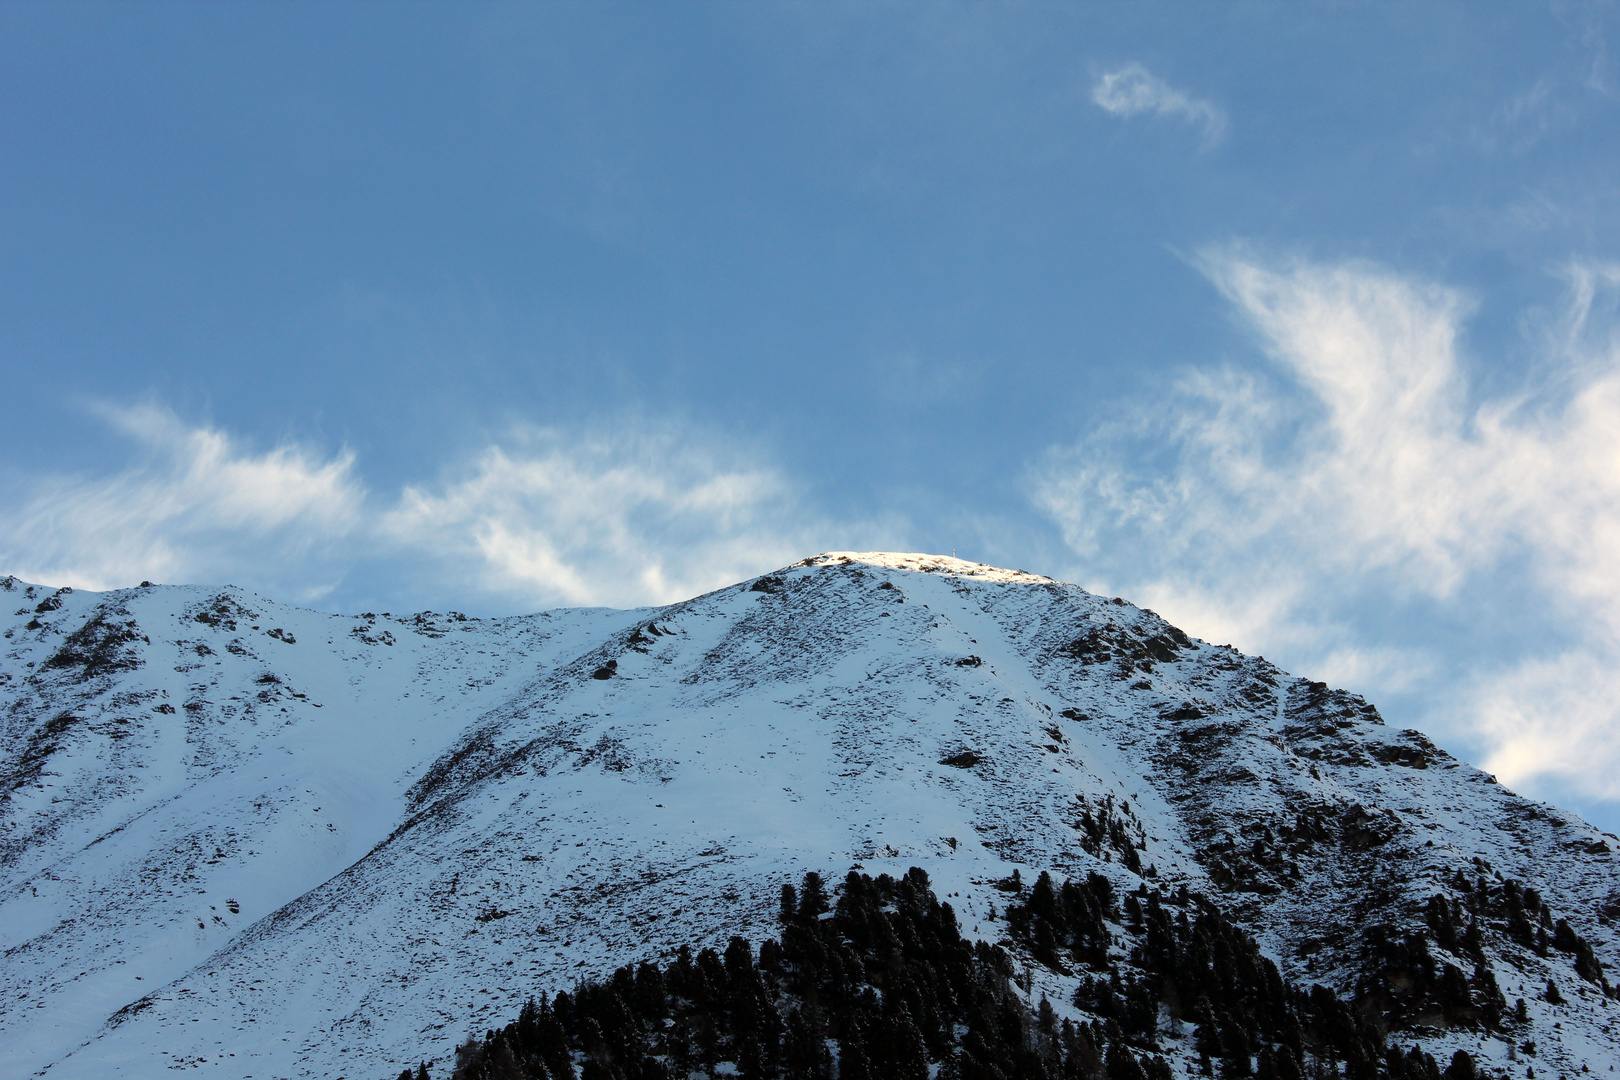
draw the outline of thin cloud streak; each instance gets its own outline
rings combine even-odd
[[[1192,97],[1152,74],[1139,62],[1131,62],[1115,70],[1101,74],[1093,85],[1092,101],[1110,114],[1125,119],[1144,114],[1179,119],[1201,130],[1206,148],[1218,144],[1227,132],[1227,119],[1224,110],[1208,100]]]
[[[811,550],[816,532],[781,474],[748,461],[741,452],[711,445],[671,428],[580,435],[545,429],[517,432],[508,446],[491,446],[467,472],[435,489],[411,486],[381,524],[383,534],[398,543],[423,550],[485,591],[517,591],[540,603],[633,605],[676,601],[785,563]]]
[[[1620,277],[1609,265],[1572,268],[1569,310],[1553,334],[1542,383],[1517,395],[1480,402],[1473,396],[1457,340],[1472,305],[1458,292],[1367,265],[1264,261],[1239,248],[1206,252],[1199,265],[1258,335],[1278,374],[1230,367],[1186,373],[1168,399],[1049,457],[1036,473],[1035,497],[1087,563],[1202,634],[1303,658],[1385,693],[1424,688],[1434,723],[1469,732],[1488,747],[1487,767],[1522,785],[1561,779],[1592,798],[1620,798],[1620,739],[1615,736],[1620,686],[1620,353],[1611,329],[1592,314]],[[1398,610],[1443,623],[1466,605],[1507,605],[1531,627],[1580,627],[1578,634],[1524,636],[1510,662],[1453,660],[1446,676],[1438,651],[1391,642],[1367,612]]]
[[[354,571],[375,575],[386,566],[401,581],[432,582],[405,590],[461,596],[480,592],[505,608],[568,605],[634,606],[679,600],[860,537],[897,536],[902,524],[831,523],[804,508],[790,482],[754,453],[707,432],[679,425],[636,422],[591,430],[516,429],[435,484],[409,485],[391,500],[369,491],[349,450],[330,455],[290,443],[256,454],[221,429],[188,425],[169,410],[149,405],[131,409],[103,407],[96,411],[134,443],[142,462],[106,477],[41,477],[0,515],[0,569],[32,581],[101,590],[153,581],[244,584],[302,602],[318,600]]]
[[[53,477],[36,484],[5,515],[0,531],[0,559],[9,571],[33,580],[71,583],[94,590],[129,585],[141,579],[214,578],[231,575],[250,560],[261,563],[305,562],[322,547],[347,537],[360,526],[366,496],[348,450],[326,457],[291,443],[254,455],[223,431],[209,427],[187,427],[171,412],[151,404],[128,408],[101,407],[96,411],[135,443],[144,461],[113,475],[101,477]]]

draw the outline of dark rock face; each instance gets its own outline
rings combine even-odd
[[[46,668],[70,670],[84,680],[138,668],[143,661],[135,645],[137,641],[150,643],[126,609],[102,606],[79,628],[65,638],[61,646],[46,662]]]

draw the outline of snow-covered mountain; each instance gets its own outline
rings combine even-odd
[[[0,759],[0,1076],[160,1076],[177,1067],[217,1077],[385,1077],[513,1017],[527,996],[678,947],[773,934],[777,889],[805,873],[926,871],[971,938],[1003,939],[1004,878],[1106,873],[1122,888],[1186,885],[1215,899],[1298,984],[1321,983],[1394,1017],[1394,1036],[1446,1060],[1457,1047],[1514,1076],[1610,1072],[1620,1057],[1620,1010],[1592,964],[1620,965],[1620,841],[1561,811],[1520,798],[1411,731],[1390,731],[1367,702],[1183,634],[1150,612],[1036,575],[928,555],[832,553],[677,605],[628,611],[569,610],[487,621],[450,614],[331,616],[284,606],[233,589],[151,586],[96,595],[0,581],[5,608]],[[1428,934],[1433,964],[1461,969],[1480,1008],[1493,978],[1509,1015],[1494,1033],[1429,1006],[1399,950],[1408,931]],[[1035,988],[1072,1016],[1073,980],[1033,964]],[[1465,926],[1475,911],[1483,966],[1438,924]]]

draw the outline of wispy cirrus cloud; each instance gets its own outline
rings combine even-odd
[[[120,471],[100,476],[51,476],[26,485],[0,517],[0,559],[8,571],[37,581],[71,583],[94,589],[128,585],[145,578],[180,580],[228,578],[249,567],[296,563],[301,567],[363,526],[366,493],[348,450],[327,456],[290,442],[256,454],[219,428],[186,425],[170,410],[148,404],[129,408],[99,407],[102,418],[133,442],[132,463]],[[298,592],[308,592],[309,583],[301,574]]]
[[[618,430],[567,432],[556,429],[521,429],[440,484],[409,487],[380,524],[384,537],[418,550],[484,591],[518,592],[536,603],[635,605],[676,601],[786,563],[816,549],[829,527],[803,508],[787,478],[741,448],[670,425],[634,424]]]
[[[291,442],[257,452],[217,427],[187,424],[168,409],[149,404],[131,409],[100,407],[100,415],[133,443],[135,463],[106,475],[37,477],[0,504],[0,569],[34,581],[98,589],[128,586],[144,579],[173,582],[235,582],[302,602],[320,598],[349,576],[370,579],[358,588],[370,598],[407,603],[480,594],[505,611],[561,604],[636,605],[675,601],[834,546],[867,546],[903,531],[903,526],[832,522],[806,508],[793,484],[757,450],[698,427],[639,419],[611,425],[510,430],[432,483],[411,484],[390,498],[369,489],[352,452],[327,453]],[[376,578],[415,584],[378,586]]]
[[[1037,498],[1091,570],[1206,636],[1285,654],[1297,667],[1383,693],[1418,691],[1433,721],[1467,733],[1487,748],[1487,766],[1515,784],[1569,783],[1590,798],[1620,799],[1620,352],[1601,302],[1620,282],[1613,265],[1573,267],[1565,316],[1546,333],[1541,381],[1509,396],[1482,398],[1471,383],[1458,340],[1472,306],[1463,294],[1367,264],[1269,260],[1229,247],[1204,253],[1199,265],[1257,335],[1275,367],[1187,371],[1166,400],[1138,405],[1128,418],[1050,456],[1036,474]],[[1414,623],[1449,635],[1448,651],[1427,647]]]
[[[1208,100],[1193,97],[1175,88],[1151,73],[1140,62],[1131,62],[1117,69],[1100,74],[1092,86],[1092,101],[1108,113],[1123,118],[1147,114],[1181,120],[1200,130],[1206,147],[1215,145],[1226,135],[1227,118],[1223,109]]]

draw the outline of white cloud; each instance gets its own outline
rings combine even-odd
[[[214,427],[189,427],[167,409],[99,409],[113,426],[134,440],[144,461],[110,475],[36,479],[0,513],[0,569],[33,581],[98,589],[130,586],[141,580],[240,584],[304,603],[328,595],[344,579],[364,601],[409,604],[448,598],[465,606],[469,590],[482,591],[506,611],[560,604],[641,605],[679,600],[829,548],[859,546],[900,533],[894,525],[835,525],[803,509],[788,481],[751,451],[697,429],[632,422],[593,430],[525,429],[493,443],[439,484],[406,486],[394,500],[368,491],[349,452],[328,456],[291,444],[256,454]]]
[[[541,603],[628,605],[672,602],[814,553],[819,529],[798,506],[784,477],[737,449],[724,447],[689,431],[628,425],[621,430],[578,435],[548,429],[519,432],[507,446],[490,446],[469,470],[434,489],[407,487],[398,507],[384,519],[383,531],[399,543],[424,550],[488,590],[517,591]]]
[[[1488,745],[1489,766],[1516,784],[1561,778],[1597,798],[1620,798],[1620,520],[1620,351],[1597,303],[1620,279],[1614,266],[1572,269],[1569,311],[1553,333],[1539,384],[1517,395],[1479,400],[1471,386],[1457,340],[1470,305],[1459,293],[1363,264],[1268,263],[1231,249],[1206,253],[1201,266],[1258,335],[1283,376],[1227,368],[1184,375],[1171,396],[1049,458],[1037,477],[1037,497],[1078,553],[1190,629],[1246,647],[1280,651],[1369,688],[1394,693],[1433,680],[1441,647],[1419,648],[1387,625],[1393,610],[1443,623],[1465,610],[1518,611],[1528,635],[1507,663],[1449,657],[1452,683],[1429,687],[1434,721],[1462,725]],[[1551,650],[1544,628],[1564,627]]]
[[[1180,119],[1202,130],[1206,146],[1216,144],[1225,134],[1227,123],[1225,112],[1210,101],[1191,97],[1150,73],[1141,63],[1131,62],[1116,70],[1101,74],[1093,85],[1092,99],[1100,107],[1116,117],[1127,118],[1146,113]]]
[[[1524,661],[1488,679],[1467,701],[1471,717],[1488,739],[1491,749],[1482,766],[1515,783],[1519,778],[1569,781],[1585,795],[1608,800],[1620,799],[1620,779],[1615,772],[1620,760],[1620,675],[1615,668],[1620,658],[1612,640],[1596,639],[1586,648],[1577,648],[1549,657]]]
[[[346,452],[327,458],[290,443],[255,455],[215,428],[185,426],[172,412],[149,405],[125,409],[101,408],[104,418],[137,443],[145,460],[114,475],[99,477],[53,477],[30,486],[0,524],[0,559],[9,571],[33,580],[97,589],[130,585],[143,578],[172,581],[227,576],[250,560],[289,561],[350,534],[361,521],[365,492],[354,473],[354,457]]]

